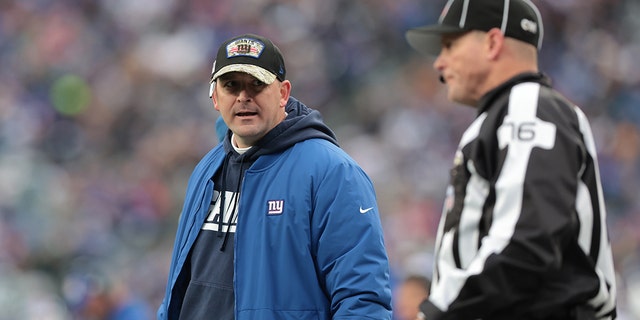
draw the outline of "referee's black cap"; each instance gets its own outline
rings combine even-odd
[[[406,39],[411,46],[419,52],[429,55],[438,55],[441,49],[441,36],[444,34],[457,33],[474,30],[487,31],[493,28],[499,28],[505,36],[531,44],[540,50],[543,38],[543,26],[539,9],[529,0],[448,0],[441,14],[437,24],[419,27],[411,29],[406,32]]]

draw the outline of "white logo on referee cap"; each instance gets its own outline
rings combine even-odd
[[[534,34],[537,33],[537,24],[533,21],[526,19],[522,19],[520,25],[523,30],[530,32]]]

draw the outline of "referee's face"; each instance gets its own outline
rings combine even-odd
[[[252,146],[285,118],[285,107],[290,94],[291,86],[289,80],[281,81],[277,80],[270,84],[265,83],[246,73],[240,72],[233,72],[222,75],[217,79],[212,99],[216,110],[220,112],[223,119],[235,137],[235,144],[239,147],[247,147]]]
[[[485,82],[488,72],[487,65],[484,58],[485,54],[485,48],[484,33],[476,31],[451,34],[446,34],[442,36],[442,48],[440,53],[434,63],[434,67],[441,75],[448,88],[447,96],[449,100],[471,106],[475,106],[478,101],[484,93],[484,88]]]

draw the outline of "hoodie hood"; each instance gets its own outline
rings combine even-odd
[[[243,155],[244,159],[249,161],[253,160],[262,155],[274,153],[288,148],[301,141],[318,138],[327,140],[338,146],[336,137],[333,131],[325,124],[319,111],[310,108],[305,105],[293,97],[290,97],[285,108],[288,115],[285,119],[270,131],[254,146]],[[231,135],[228,131],[223,143],[226,154],[235,153],[230,140]]]

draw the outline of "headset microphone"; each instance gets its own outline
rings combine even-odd
[[[441,75],[439,77],[439,81],[444,84],[446,84],[446,82],[445,78]]]

